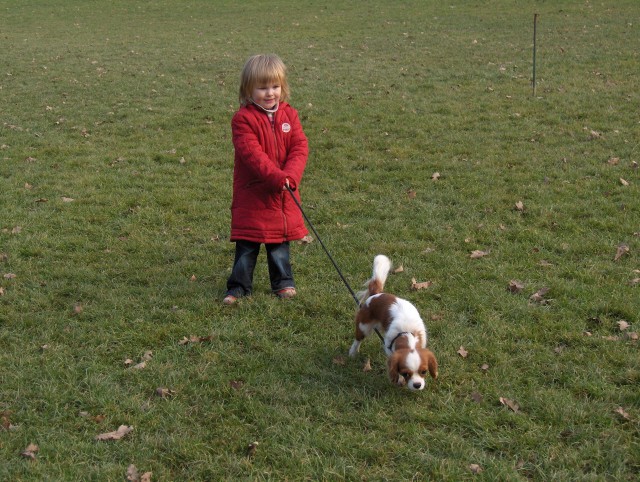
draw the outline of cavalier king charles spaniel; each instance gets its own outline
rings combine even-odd
[[[428,372],[434,380],[438,377],[438,365],[434,354],[426,348],[427,342],[427,330],[416,308],[408,301],[387,293],[383,293],[383,288],[392,265],[390,259],[383,255],[379,255],[374,258],[372,278],[367,282],[367,290],[363,292],[355,321],[356,328],[355,339],[349,351],[351,357],[356,355],[363,340],[376,329],[384,332],[384,349],[388,357],[387,368],[390,381],[399,386],[405,385],[411,390],[422,390],[425,386],[425,378]]]

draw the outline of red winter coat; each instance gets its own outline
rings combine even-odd
[[[266,113],[254,105],[242,106],[232,119],[232,134],[235,151],[231,229],[231,241],[244,240],[262,243],[281,243],[285,241],[300,239],[308,233],[301,213],[288,191],[283,189],[287,178],[296,198],[300,201],[298,186],[302,178],[308,155],[308,143],[295,109],[285,102],[279,104],[273,127]]]

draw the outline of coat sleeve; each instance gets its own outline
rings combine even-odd
[[[251,117],[236,114],[232,120],[232,133],[233,143],[236,153],[236,159],[256,178],[264,181],[270,190],[275,191],[281,190],[287,176],[287,174],[272,161],[264,150],[256,133],[251,123]]]
[[[300,183],[305,169],[308,157],[308,142],[303,130],[296,110],[290,107],[289,118],[292,136],[289,151],[283,169],[286,177],[290,179],[290,184],[293,189]]]

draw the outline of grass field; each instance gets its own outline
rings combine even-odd
[[[637,336],[640,319],[640,89],[640,6],[636,0],[389,2],[242,1],[3,1],[0,8],[0,480],[140,480],[150,471],[152,480],[633,480],[640,478],[640,357]],[[293,105],[298,109],[312,150],[302,188],[304,208],[354,290],[369,277],[374,254],[384,253],[404,270],[390,277],[387,289],[414,302],[430,328],[430,346],[440,361],[440,378],[419,394],[391,387],[385,376],[385,359],[377,339],[367,340],[356,360],[345,357],[352,339],[354,303],[317,240],[291,248],[299,297],[281,302],[270,295],[264,253],[255,274],[256,293],[233,308],[220,305],[233,256],[233,244],[228,242],[233,155],[229,120],[236,109],[239,72],[247,56],[259,52],[277,52],[289,66]],[[538,13],[536,96],[532,82],[533,13]],[[119,440],[95,440],[121,426],[134,428]],[[432,286],[412,292],[412,279]],[[548,287],[540,300],[529,298]]]

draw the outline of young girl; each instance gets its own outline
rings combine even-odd
[[[281,298],[290,298],[296,295],[290,259],[289,241],[303,238],[307,233],[302,215],[287,189],[291,189],[299,202],[299,187],[308,158],[308,144],[296,111],[287,103],[289,92],[285,65],[277,55],[255,55],[248,59],[242,71],[239,93],[240,108],[232,119],[232,136],[235,149],[231,229],[231,240],[236,243],[235,258],[231,274],[227,282],[227,291],[223,303],[229,305],[234,304],[238,298],[252,294],[253,274],[261,244],[265,243],[271,288],[274,294]]]

